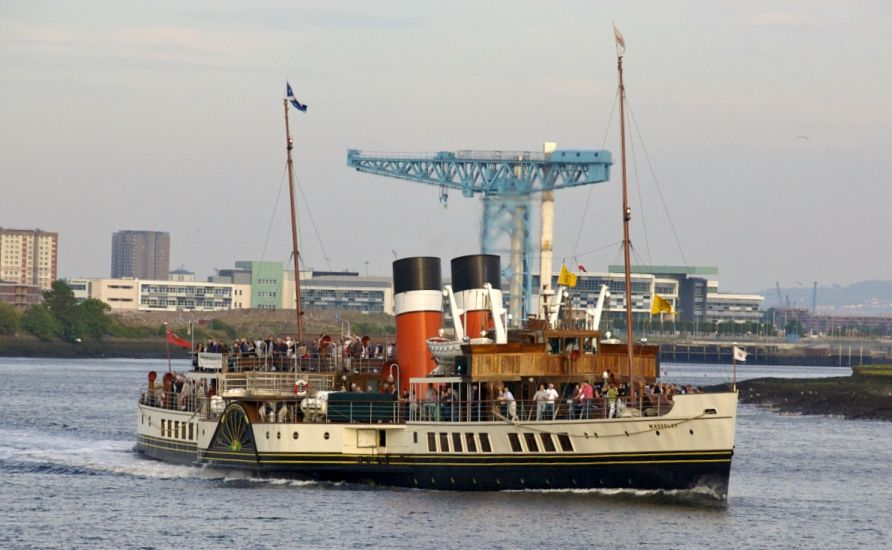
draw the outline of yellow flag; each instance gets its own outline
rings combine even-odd
[[[558,285],[572,287],[576,287],[577,277],[575,274],[569,272],[565,265],[562,264],[560,274],[558,280]]]
[[[663,298],[655,293],[652,302],[651,315],[655,315],[661,313],[666,313],[673,314],[672,304],[671,301]]]

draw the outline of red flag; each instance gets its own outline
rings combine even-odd
[[[588,272],[582,264],[578,264],[578,270],[582,272]]]
[[[184,348],[191,349],[192,347],[190,342],[181,338],[172,332],[172,330],[168,328],[166,332],[166,339],[167,343]]]

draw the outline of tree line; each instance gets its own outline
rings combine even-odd
[[[70,286],[64,280],[56,280],[51,289],[43,292],[43,303],[33,305],[21,313],[10,304],[0,303],[0,334],[14,334],[23,330],[43,340],[59,338],[68,342],[77,342],[87,340],[96,340],[115,331],[116,323],[106,314],[111,308],[102,301],[90,298],[78,303]]]

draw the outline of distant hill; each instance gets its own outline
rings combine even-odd
[[[836,312],[840,313],[874,315],[879,314],[892,314],[892,281],[864,281],[845,286],[834,284],[830,286],[817,286],[817,306],[818,312]],[[781,287],[781,293],[785,302],[789,299],[790,306],[811,309],[813,286],[797,286],[791,287]],[[763,309],[787,304],[778,304],[777,291],[776,287],[757,292],[766,298],[763,304]]]

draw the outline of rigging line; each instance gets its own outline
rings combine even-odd
[[[307,213],[309,218],[318,243],[323,254],[323,256],[329,271],[332,270],[331,260],[328,255],[319,233],[318,228],[316,224],[308,201],[301,185],[299,185],[300,181],[296,175],[297,185],[300,192],[303,204],[305,204]]]
[[[641,187],[640,174],[638,170],[637,159],[635,144],[635,140],[630,137],[629,144],[630,155],[632,159],[632,176],[635,182],[635,186],[637,193],[637,197],[639,205],[640,213],[638,217],[641,221],[644,235],[645,249],[646,255],[648,259],[648,265],[652,265],[651,263],[652,259],[645,213],[643,198],[643,193]]]
[[[594,189],[594,186],[588,186],[588,191],[583,212],[582,217],[574,244],[573,249],[573,255],[575,255],[578,248],[591,200]],[[607,140],[614,116],[614,114],[619,97],[619,90],[617,90],[614,98],[614,102],[610,110],[607,127],[606,127],[604,136],[602,140],[601,149],[604,149]]]
[[[265,260],[265,255],[267,250],[273,224],[278,207],[287,172],[287,162],[286,162],[281,179],[279,188],[276,197],[264,243],[261,254],[260,260],[261,262]]]
[[[658,192],[664,211],[666,215],[676,243],[685,266],[689,266],[677,232],[668,208],[663,192],[658,180],[648,151],[644,142],[633,111],[627,95],[627,103],[629,106],[629,113],[643,151],[645,155],[645,159]]]
[[[574,258],[579,257],[584,257],[590,254],[597,252],[622,244],[622,240],[613,242],[598,248],[579,253],[578,256],[574,256]]]

